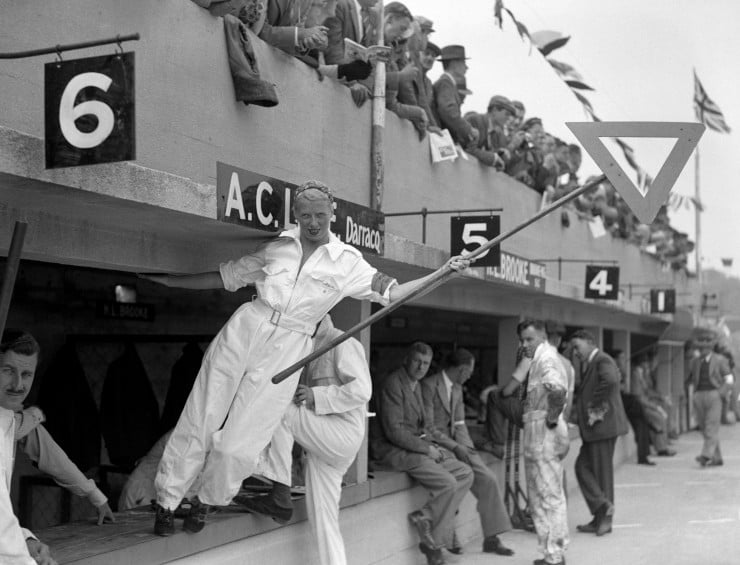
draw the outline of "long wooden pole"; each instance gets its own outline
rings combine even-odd
[[[12,237],[4,275],[0,289],[0,337],[4,331],[15,282],[17,276],[27,225],[25,222],[16,222]]]
[[[428,292],[441,285],[455,273],[452,269],[437,270],[427,282],[402,298],[391,303],[359,323],[341,335],[335,338],[310,354],[274,376],[271,382],[278,384],[309,363],[346,340],[353,335],[386,316],[404,304]],[[564,196],[525,221],[508,231],[488,241],[465,258],[473,260],[543,217],[584,193],[594,188],[606,179],[605,175],[601,175],[590,182]]]

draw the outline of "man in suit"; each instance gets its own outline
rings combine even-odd
[[[477,507],[484,537],[483,552],[509,556],[515,552],[503,545],[498,535],[511,529],[511,523],[504,503],[496,476],[476,452],[465,422],[465,410],[462,386],[471,376],[475,365],[475,357],[467,350],[460,347],[447,357],[442,371],[426,378],[421,382],[422,394],[428,412],[432,417],[434,439],[437,443],[453,453],[458,460],[471,467],[474,475],[471,491],[478,501]]]
[[[454,516],[463,498],[473,483],[473,472],[468,465],[458,460],[452,452],[436,443],[424,404],[419,381],[427,374],[432,358],[432,348],[425,343],[417,342],[410,347],[401,366],[386,377],[380,391],[376,406],[380,427],[371,444],[373,455],[379,464],[407,473],[429,491],[430,497],[423,507],[409,515],[409,519],[419,532],[421,542],[418,547],[426,556],[429,565],[439,565],[445,562],[441,548],[452,545],[452,539]]]
[[[509,147],[510,142],[522,144],[523,133],[516,133],[516,139],[510,140],[506,132],[507,124],[515,117],[516,109],[509,99],[501,95],[495,95],[490,99],[486,114],[473,113],[466,115],[466,120],[478,131],[478,140],[473,153],[482,163],[495,167],[499,170],[503,170],[510,157],[515,146]]]
[[[580,360],[581,378],[576,390],[575,410],[582,440],[582,445],[574,467],[580,488],[593,517],[591,523],[577,526],[578,531],[592,533],[601,536],[611,532],[614,510],[614,481],[613,458],[617,437],[628,432],[627,420],[620,394],[620,375],[615,361],[597,348],[594,336],[586,330],[578,330],[571,336],[571,344]]]
[[[725,357],[713,351],[716,341],[716,336],[707,334],[695,342],[700,351],[700,356],[691,362],[689,376],[689,385],[694,387],[693,403],[697,422],[704,437],[704,441],[701,454],[695,458],[702,467],[711,466],[719,466],[723,464],[719,441],[719,433],[722,404],[721,398],[726,389],[732,386],[733,378],[729,365]]]
[[[363,45],[366,33],[365,28],[375,25],[375,18],[372,11],[378,0],[338,0],[336,8],[335,17],[327,21],[329,46],[325,52],[325,58],[326,64],[337,64],[346,62],[345,58],[344,37]]]
[[[462,82],[468,69],[464,47],[460,45],[449,45],[442,48],[440,59],[443,65],[444,72],[433,86],[434,96],[434,104],[433,109],[436,115],[436,121],[441,128],[450,130],[451,138],[465,148],[478,142],[478,132],[463,117],[461,113],[461,100],[457,88],[458,82]]]

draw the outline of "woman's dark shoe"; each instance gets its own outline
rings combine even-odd
[[[204,528],[209,510],[209,505],[200,502],[196,496],[191,502],[191,507],[189,512],[184,521],[183,529],[191,533],[198,533]]]
[[[154,533],[159,536],[166,537],[175,534],[174,521],[174,513],[170,510],[163,507],[158,504],[157,503],[155,511],[155,516]]]

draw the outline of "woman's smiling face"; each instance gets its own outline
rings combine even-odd
[[[300,229],[301,237],[311,242],[322,244],[328,242],[330,224],[333,213],[333,208],[331,203],[327,196],[319,190],[309,189],[301,194],[295,201],[293,209],[295,218],[299,225]]]

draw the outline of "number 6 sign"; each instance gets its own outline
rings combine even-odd
[[[489,240],[499,235],[500,231],[500,216],[488,216],[476,216],[452,217],[450,231],[451,237],[450,252],[452,256],[469,254]],[[479,256],[473,266],[478,267],[487,266],[496,267],[500,266],[500,250],[498,246]]]
[[[45,99],[46,169],[94,164],[135,159],[134,94],[134,53],[119,54],[50,63],[45,65]]]
[[[585,298],[609,300],[617,300],[619,289],[619,267],[609,267],[593,265],[586,265]]]

